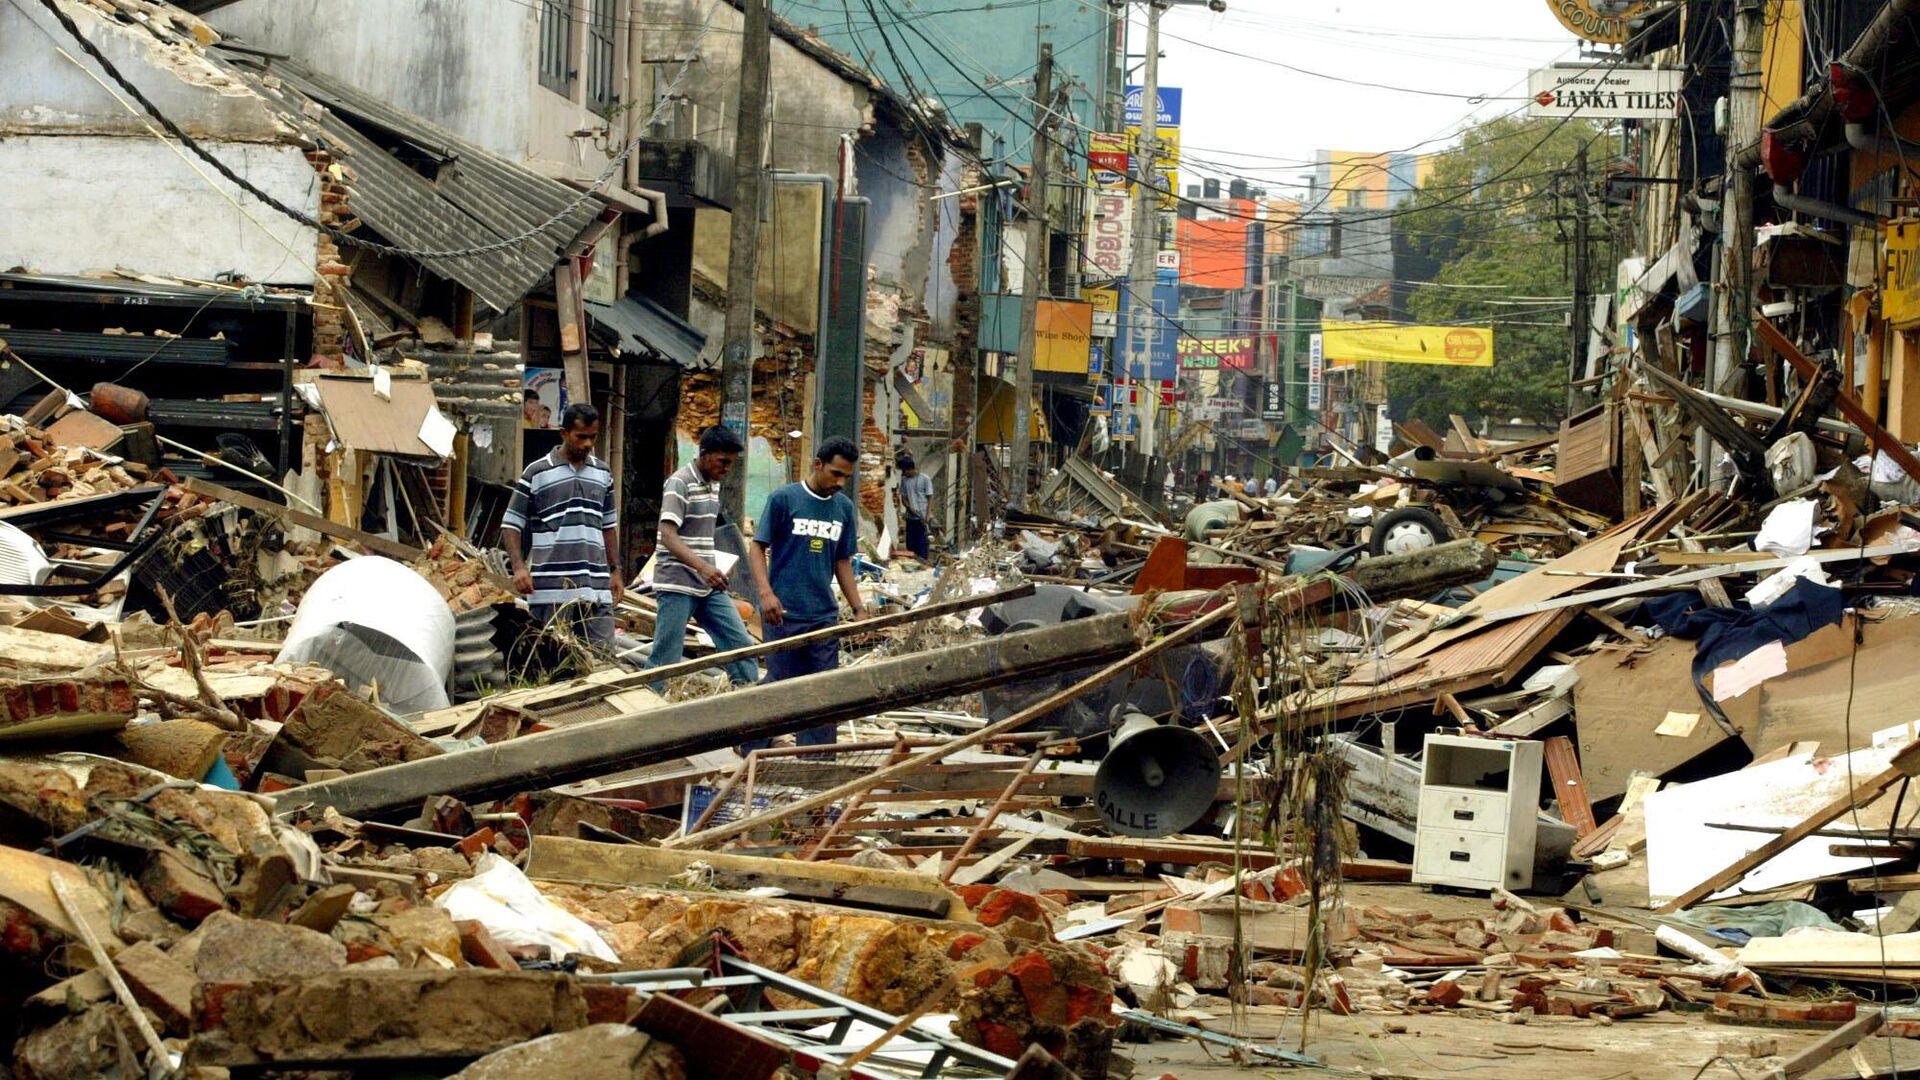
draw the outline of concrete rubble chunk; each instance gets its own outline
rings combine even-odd
[[[128,1011],[116,1002],[89,1008],[25,1035],[14,1048],[12,1065],[16,1076],[38,1080],[139,1080],[147,1074],[140,1064],[144,1043]]]
[[[687,1074],[685,1061],[679,1049],[623,1024],[597,1024],[574,1031],[550,1035],[490,1054],[457,1073],[452,1080],[682,1080]]]
[[[379,1062],[476,1058],[530,1039],[585,1027],[588,1013],[585,997],[573,977],[550,973],[480,971],[356,970],[225,983],[203,980],[189,1061],[196,1065],[314,1067]]]
[[[213,724],[193,719],[174,719],[129,725],[117,737],[127,761],[183,779],[198,780],[204,777],[220,755],[227,733]]]
[[[247,983],[259,980],[324,974],[342,968],[347,962],[346,948],[330,937],[305,928],[223,915],[210,921],[196,941],[182,943],[189,950],[194,971],[203,984]]]

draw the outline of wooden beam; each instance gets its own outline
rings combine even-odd
[[[568,256],[562,259],[554,274],[559,339],[563,358],[563,384],[569,402],[591,403],[591,389],[587,364],[585,319],[578,265],[574,257]]]
[[[259,513],[275,515],[292,524],[308,528],[327,536],[359,544],[372,552],[404,562],[412,562],[423,557],[424,552],[419,549],[280,504],[240,492],[198,477],[188,477],[182,485],[194,493]]]
[[[594,696],[605,696],[601,691],[609,692],[636,687],[692,672],[719,667],[738,660],[752,659],[790,649],[838,639],[853,634],[892,628],[1032,595],[1035,587],[1030,581],[988,594],[961,598],[853,622],[841,623],[785,638],[670,664],[606,681],[590,688]]]
[[[1670,914],[1687,908],[1714,894],[1739,882],[1750,872],[1839,818],[1870,802],[1896,783],[1920,773],[1920,740],[1908,744],[1893,757],[1886,768],[1820,808],[1812,814],[1658,909],[1658,914]]]
[[[636,767],[920,703],[1013,680],[1056,674],[1128,654],[1137,646],[1131,612],[1118,612],[834,670],[671,705],[567,726],[497,744],[379,768],[286,790],[277,796],[282,810],[305,805],[332,806],[352,818],[415,809],[427,795],[449,794],[473,801],[552,787]]]
[[[1593,833],[1598,827],[1572,742],[1568,737],[1562,735],[1546,739],[1543,746],[1544,755],[1562,820],[1575,828],[1577,838],[1584,838]]]
[[[1834,404],[1846,419],[1864,432],[1872,446],[1884,453],[1904,470],[1909,476],[1920,483],[1920,460],[1897,438],[1877,422],[1872,414],[1852,395],[1850,386],[1836,389]],[[1807,357],[1768,319],[1756,312],[1754,318],[1754,329],[1768,346],[1781,355],[1803,379],[1811,381],[1819,377],[1822,368]],[[1877,379],[1879,373],[1875,370],[1872,378]]]
[[[1885,1014],[1880,1009],[1867,1009],[1857,1014],[1855,1019],[1828,1033],[1814,1043],[1790,1057],[1779,1066],[1779,1074],[1789,1080],[1798,1080],[1835,1056],[1851,1048],[1880,1029],[1885,1020]]]

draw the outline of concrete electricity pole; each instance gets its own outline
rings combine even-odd
[[[724,323],[720,383],[720,422],[733,429],[750,449],[751,439],[750,415],[756,331],[755,319],[758,243],[764,179],[764,150],[770,62],[770,0],[745,0],[734,152],[734,167],[727,288],[728,300]],[[722,506],[729,519],[741,524],[744,520],[748,452],[743,451],[737,466],[722,483]]]
[[[1031,452],[1030,436],[1033,377],[1037,331],[1037,305],[1042,292],[1047,288],[1047,179],[1051,147],[1052,111],[1051,107],[1053,58],[1050,44],[1040,44],[1036,76],[1034,134],[1027,201],[1026,248],[1024,257],[1020,346],[1015,362],[1010,504],[1025,508]]]
[[[1732,63],[1728,101],[1728,128],[1725,139],[1727,170],[1722,215],[1722,269],[1710,385],[1714,391],[1725,392],[1726,384],[1745,359],[1747,334],[1751,321],[1754,236],[1751,214],[1754,185],[1752,169],[1735,164],[1741,150],[1760,138],[1761,59],[1765,32],[1765,0],[1736,0],[1733,16]]]
[[[1574,244],[1572,275],[1572,306],[1570,322],[1572,341],[1568,372],[1568,403],[1569,415],[1576,411],[1582,392],[1576,384],[1584,377],[1586,353],[1592,320],[1588,265],[1589,238],[1586,200],[1588,173],[1587,146],[1583,143],[1577,152],[1572,197],[1574,217]]]
[[[1157,198],[1153,184],[1157,154],[1159,23],[1167,5],[1162,0],[1149,0],[1139,142],[1134,149],[1135,196],[1131,260],[1126,289],[1129,354],[1127,373],[1137,400],[1136,451],[1150,456],[1154,453],[1158,393],[1149,380],[1149,323],[1155,276]]]

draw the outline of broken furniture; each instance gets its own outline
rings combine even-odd
[[[1415,883],[1451,885],[1465,888],[1518,890],[1530,887],[1533,879],[1535,832],[1542,753],[1542,743],[1429,734],[1425,742],[1413,875]]]

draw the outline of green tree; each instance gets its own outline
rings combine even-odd
[[[1390,408],[1396,419],[1418,418],[1443,431],[1450,413],[1481,419],[1557,422],[1565,414],[1572,265],[1573,164],[1580,146],[1590,143],[1590,161],[1605,160],[1600,129],[1588,122],[1499,118],[1468,129],[1458,146],[1441,153],[1396,228],[1405,274],[1423,282],[1409,296],[1406,313],[1418,324],[1493,325],[1495,362],[1490,368],[1454,368],[1388,364]],[[1612,273],[1604,272],[1607,228],[1602,201],[1590,194],[1590,282],[1611,282]]]

